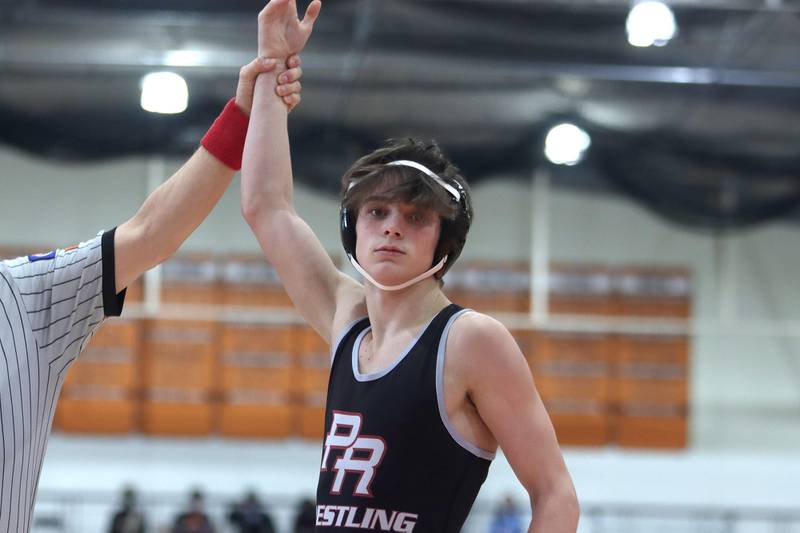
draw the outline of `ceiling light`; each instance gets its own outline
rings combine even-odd
[[[170,72],[156,72],[145,75],[142,81],[141,107],[145,110],[154,113],[171,114],[183,113],[188,105],[188,87],[184,78],[177,74]]]
[[[674,37],[677,27],[673,13],[667,5],[659,1],[647,0],[636,3],[629,12],[626,25],[628,40],[631,45],[639,47],[658,46],[663,46]]]
[[[563,123],[554,127],[548,132],[545,142],[545,154],[550,161],[556,164],[569,165],[574,165],[580,162],[591,143],[591,139],[587,133],[575,125],[567,123]]]
[[[208,54],[194,50],[169,50],[164,53],[163,62],[164,65],[170,67],[190,67],[203,66],[208,64]]]

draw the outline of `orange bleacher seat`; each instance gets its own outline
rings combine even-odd
[[[224,287],[223,294],[223,302],[228,305],[241,306],[264,307],[273,307],[292,308],[293,305],[288,295],[281,286],[271,286],[240,284],[231,285],[229,284]]]
[[[235,256],[226,258],[222,264],[223,302],[228,305],[243,306],[292,307],[292,303],[284,290],[274,269],[262,256],[249,256]]]
[[[576,412],[574,408],[562,413],[551,405],[547,405],[549,414],[554,427],[559,444],[566,446],[603,446],[609,443],[610,439],[609,424],[609,415],[605,412]]]
[[[160,388],[147,391],[141,406],[141,421],[143,433],[157,435],[172,435],[205,436],[211,434],[216,428],[217,406],[211,402],[208,392],[203,390],[175,389]]]
[[[687,268],[650,267],[623,267],[612,272],[612,280],[613,290],[612,297],[614,314],[623,316],[673,318],[688,318],[691,313],[691,277]]]
[[[549,279],[548,310],[552,314],[585,315],[608,315],[612,313],[611,302],[611,277],[607,267],[592,265],[572,265],[561,263],[557,263],[550,266]]]
[[[661,406],[643,404],[633,405],[629,404],[615,419],[614,428],[616,440],[620,446],[640,448],[685,448],[688,442],[688,421],[685,409],[676,407],[665,409]]]
[[[555,375],[540,373],[536,380],[536,386],[542,398],[547,399],[565,400],[581,402],[593,402],[604,408],[610,398],[610,380],[608,376],[577,376]]]
[[[169,259],[162,264],[162,276],[161,299],[164,303],[189,304],[218,304],[222,302],[222,292],[218,261],[213,256],[198,254],[183,255]]]
[[[615,350],[619,355],[620,363],[653,363],[679,365],[684,367],[688,364],[689,346],[689,340],[687,336],[665,335],[622,335],[617,338]]]
[[[135,281],[127,287],[125,299],[125,305],[136,302],[141,302],[143,299],[144,285],[141,278]]]
[[[518,329],[512,329],[510,331],[522,353],[529,362],[529,365],[533,358],[535,353],[536,337],[536,332],[530,330]]]
[[[294,325],[258,325],[241,323],[243,324],[227,324],[222,328],[221,337],[221,352],[226,353],[277,353],[290,354],[294,352],[297,340]]]
[[[313,391],[323,391],[327,389],[330,366],[330,347],[312,328],[300,326],[297,330],[298,340],[298,357],[299,371],[294,390],[298,392]]]
[[[145,433],[163,435],[207,435],[215,428],[217,408],[212,403],[212,396],[217,387],[218,372],[217,351],[217,326],[214,322],[198,321],[152,320],[145,324],[143,379],[142,428]]]
[[[132,391],[138,384],[138,373],[139,323],[135,321],[115,319],[107,322],[99,328],[72,368],[65,376],[64,391],[68,393],[69,389],[74,386],[100,386],[120,389],[124,391]]]
[[[558,377],[549,377],[540,375],[536,382],[537,387],[550,416],[560,443],[564,445],[591,446],[603,445],[609,442],[608,413],[609,401],[609,379],[605,377],[576,378]]]
[[[298,426],[296,430],[299,435],[314,440],[321,438],[324,428],[324,414],[330,366],[330,347],[314,330],[308,327],[298,328],[299,340],[299,378],[295,388],[298,410]]]
[[[101,325],[96,331],[87,348],[124,347],[137,350],[140,338],[140,322],[138,321],[116,318],[112,318]]]
[[[326,396],[326,391],[309,391],[303,394],[303,401],[300,406],[298,415],[299,425],[298,431],[299,435],[307,439],[318,440],[324,435],[324,428]]]
[[[615,400],[621,404],[633,404],[643,402],[649,403],[682,406],[687,404],[688,388],[686,379],[621,379],[617,378],[615,386]]]
[[[220,413],[220,428],[222,433],[227,436],[242,437],[283,438],[292,436],[296,413],[289,400],[288,394],[251,391],[234,391],[225,394]]]
[[[597,334],[550,332],[537,332],[534,338],[534,355],[529,359],[537,388],[547,408],[561,444],[568,445],[603,445],[609,441],[608,418],[610,383],[610,344],[608,336]]]
[[[125,433],[135,431],[137,423],[137,405],[135,401],[135,392],[139,383],[139,322],[114,318],[101,326],[74,365],[66,375],[57,410],[56,426],[65,431],[103,433]]]
[[[687,442],[688,374],[689,341],[687,337],[679,336],[639,335],[622,335],[617,338],[618,350],[616,356],[614,387],[615,409],[618,414],[615,421],[615,432],[618,443],[623,446],[636,447],[679,448],[685,447]]]
[[[63,393],[68,393],[72,387],[99,385],[115,388],[125,391],[133,390],[138,385],[138,369],[134,361],[115,363],[108,363],[104,356],[102,360],[97,357],[99,350],[92,350],[91,352],[82,354],[75,364],[65,376]]]
[[[145,324],[144,359],[144,388],[148,389],[161,387],[212,390],[216,386],[217,364],[217,341],[216,324],[212,322],[167,320],[150,320]]]
[[[68,391],[63,391],[57,405],[56,418],[56,425],[60,430],[68,432],[110,433],[116,434],[133,432],[137,428],[138,406],[131,393],[118,389],[95,386],[74,386]]]
[[[529,268],[526,262],[518,261],[478,261],[474,260],[463,263],[456,263],[452,271],[447,274],[444,288],[445,292],[452,301],[462,306],[485,312],[528,312],[530,308],[529,285]]]
[[[287,437],[291,435],[294,417],[290,393],[298,372],[295,363],[297,338],[296,327],[289,325],[263,325],[229,324],[223,328],[221,357],[222,377],[221,431],[224,435],[242,437]]]
[[[595,366],[594,371],[606,374],[612,346],[610,337],[605,334],[597,333],[567,332],[537,331],[534,340],[534,358],[536,362],[568,361]],[[590,371],[588,367],[583,371]]]
[[[684,406],[688,403],[688,338],[679,336],[634,335],[618,336],[615,370],[615,393],[616,401],[621,404],[642,402]]]
[[[296,372],[294,358],[296,335],[294,326],[254,326],[229,324],[223,327],[221,357],[223,390],[258,390],[289,391],[295,378]]]

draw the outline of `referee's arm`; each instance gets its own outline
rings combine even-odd
[[[117,228],[115,238],[115,280],[117,292],[123,290],[142,274],[170,257],[208,215],[219,200],[230,183],[235,172],[213,156],[201,146],[184,165],[169,179],[152,192],[135,215]]]
[[[116,291],[120,292],[145,272],[172,256],[186,239],[209,214],[231,182],[236,171],[201,146],[183,166],[168,180],[151,193],[137,213],[129,220],[117,228],[114,242]],[[255,80],[260,73],[271,71],[275,68],[275,63],[263,58],[258,58],[240,70],[235,103],[241,111],[248,115],[251,109]],[[299,103],[301,87],[299,81],[302,74],[299,56],[293,55],[288,58],[285,79],[279,88],[286,93],[281,97],[290,110]]]

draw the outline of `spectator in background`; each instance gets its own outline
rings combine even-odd
[[[214,533],[214,528],[212,523],[205,511],[203,494],[199,490],[195,489],[191,494],[188,510],[177,517],[171,533]]]
[[[293,533],[314,533],[316,522],[316,508],[314,500],[305,497],[300,503],[298,513],[295,522]]]
[[[143,513],[137,508],[136,495],[135,491],[132,487],[127,487],[123,490],[122,497],[121,508],[114,514],[109,531],[111,533],[144,533],[146,529],[145,519]]]
[[[504,500],[500,503],[496,509],[490,526],[489,533],[522,533],[522,523],[518,508],[511,496],[506,496]]]
[[[276,533],[272,519],[263,506],[253,491],[248,493],[243,501],[235,504],[229,514],[228,519],[236,528],[239,533]]]

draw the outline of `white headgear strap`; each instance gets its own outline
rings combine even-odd
[[[395,291],[404,289],[434,274],[443,268],[447,259],[446,255],[435,265],[433,267],[408,281],[397,285],[385,285],[378,282],[363,269],[352,255],[348,253],[348,258],[355,269],[371,283],[382,290],[389,291]]]
[[[461,193],[425,166],[414,161],[406,160],[396,160],[385,164],[388,166],[405,166],[418,170],[434,180],[438,184],[442,187],[459,203],[461,199]],[[357,181],[355,180],[348,185],[348,190],[356,185]]]

